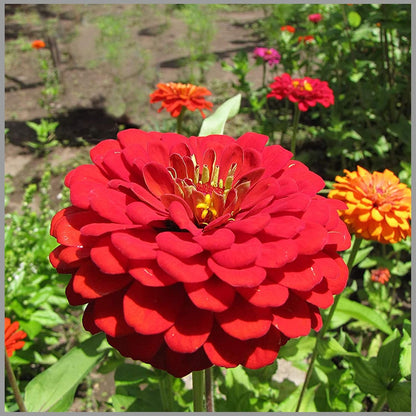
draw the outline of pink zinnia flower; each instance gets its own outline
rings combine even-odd
[[[322,104],[324,107],[328,107],[334,103],[334,97],[332,89],[329,87],[327,82],[307,77],[302,78],[292,79],[289,74],[285,73],[275,78],[274,82],[270,85],[271,91],[266,97],[274,97],[280,100],[287,97],[291,101],[298,104],[300,111],[307,111],[309,107],[315,106],[318,103]]]
[[[57,272],[73,274],[65,292],[71,305],[87,304],[83,318],[84,327],[93,334],[104,331],[110,344],[124,356],[145,362],[179,377],[212,366],[259,368],[270,364],[276,359],[280,346],[290,338],[308,335],[311,329],[318,330],[323,326],[319,308],[328,308],[333,302],[333,295],[341,292],[346,285],[348,269],[337,252],[350,247],[350,236],[337,210],[346,208],[344,203],[316,195],[324,186],[324,181],[301,163],[291,159],[292,153],[277,145],[266,146],[267,136],[248,132],[236,140],[227,135],[188,138],[178,134],[153,132],[130,129],[118,133],[117,140],[104,140],[91,150],[92,165],[80,165],[66,176],[65,183],[70,189],[71,205],[57,213],[51,223],[51,233],[60,244],[49,256]]]
[[[268,48],[258,47],[253,51],[254,57],[258,57],[261,58],[271,66],[276,65],[280,62],[281,57],[279,53],[276,49],[272,48]]]
[[[308,17],[309,21],[310,21],[316,24],[317,23],[322,20],[322,15],[319,13],[315,13],[317,14],[310,14]]]

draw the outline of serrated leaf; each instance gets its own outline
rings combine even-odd
[[[336,309],[335,314],[340,313],[346,315],[348,315],[352,318],[366,323],[380,330],[389,335],[393,332],[392,331],[388,323],[374,310],[357,302],[341,297],[338,304]]]
[[[25,391],[25,404],[28,412],[63,411],[67,411],[71,405],[77,387],[85,377],[104,355],[106,350],[110,348],[105,339],[105,335],[101,333],[93,336],[72,349],[66,354],[56,363],[43,372],[38,375],[27,384]]]
[[[199,136],[205,136],[213,134],[223,134],[224,129],[226,121],[231,118],[237,114],[240,108],[241,100],[241,93],[224,102],[215,112],[204,120],[200,129]]]

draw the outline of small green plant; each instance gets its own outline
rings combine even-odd
[[[45,119],[41,119],[40,123],[30,122],[32,121],[26,122],[26,125],[35,131],[37,136],[36,141],[29,141],[24,144],[34,149],[36,156],[41,157],[45,155],[53,148],[59,145],[59,142],[56,138],[55,132],[60,122],[56,122],[49,120]]]

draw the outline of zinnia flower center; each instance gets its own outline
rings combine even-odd
[[[231,163],[228,171],[222,169],[219,165],[215,163],[216,157],[214,150],[210,149],[210,162],[202,164],[202,167],[198,164],[194,155],[187,157],[186,170],[186,174],[182,173],[184,172],[181,168],[182,164],[177,160],[171,164],[169,170],[179,188],[181,193],[193,212],[196,225],[204,227],[214,220],[224,215],[230,215],[223,221],[228,221],[238,212],[240,204],[244,195],[250,186],[250,180],[243,178],[234,183],[234,179],[237,167],[237,163]]]
[[[300,81],[294,80],[292,83],[293,87],[301,91],[305,91],[303,90],[309,91],[309,92],[313,90],[313,88],[311,84],[305,80],[303,80],[303,83],[298,82]]]

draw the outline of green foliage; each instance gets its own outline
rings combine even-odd
[[[24,144],[35,150],[34,151],[36,156],[41,157],[45,156],[51,149],[59,145],[59,141],[56,139],[55,132],[60,122],[56,122],[49,120],[45,119],[41,119],[39,124],[31,121],[26,122],[26,125],[35,131],[37,136],[36,141],[29,141]]]
[[[72,349],[56,363],[43,372],[39,374],[28,383],[25,390],[25,404],[28,412],[43,412],[47,411],[60,412],[68,411],[73,401],[76,389],[82,380],[103,357],[106,351],[110,347],[105,340],[105,334],[101,333],[93,336]]]

